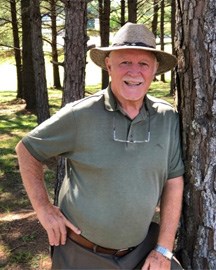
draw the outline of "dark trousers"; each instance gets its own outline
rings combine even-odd
[[[63,246],[54,247],[52,259],[52,269],[85,269],[87,270],[92,269],[96,270],[103,269],[123,269],[128,270],[137,269],[141,269],[144,263],[145,259],[150,252],[155,246],[157,242],[159,230],[159,225],[153,222],[150,226],[148,234],[144,241],[128,254],[122,257],[118,257],[113,255],[108,255],[94,252],[82,247],[74,242],[68,238],[66,244]],[[178,269],[183,269],[175,260],[172,260],[171,270]]]

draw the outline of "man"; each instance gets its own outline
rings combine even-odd
[[[176,57],[156,49],[155,39],[153,35],[144,25],[128,23],[116,33],[112,46],[105,48],[93,48],[90,53],[91,59],[98,65],[108,71],[111,81],[108,88],[82,100],[67,105],[55,115],[28,134],[16,147],[23,182],[39,220],[47,232],[50,245],[54,246],[53,261],[53,269],[171,269],[182,269],[172,258],[172,251],[181,210],[183,186],[183,168],[179,138],[178,117],[172,106],[164,101],[146,95],[150,85],[155,76],[171,69],[176,65]],[[61,156],[66,158],[66,174],[59,196],[59,209],[50,202],[44,185],[42,161],[54,156]],[[152,220],[156,207],[160,201],[160,229]]]

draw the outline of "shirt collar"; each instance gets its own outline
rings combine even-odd
[[[107,111],[116,111],[120,110],[120,108],[112,91],[110,85],[105,89],[104,94],[104,104]],[[150,100],[147,94],[144,99],[144,102],[139,114],[137,117],[146,118],[147,109],[148,110],[150,116],[156,113],[156,108],[154,108],[153,103],[151,99]]]
[[[118,109],[118,105],[116,100],[112,92],[110,85],[105,89],[104,94],[104,103],[106,110],[111,111],[117,111]]]

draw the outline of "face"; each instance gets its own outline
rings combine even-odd
[[[122,50],[112,51],[109,56],[105,60],[106,66],[109,74],[111,78],[111,87],[114,94],[120,103],[120,104],[124,104],[126,102],[138,102],[142,103],[144,97],[147,92],[152,81],[153,80],[158,67],[158,63],[155,56],[152,52],[142,50],[126,49]]]

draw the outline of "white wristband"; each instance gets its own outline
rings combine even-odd
[[[173,256],[173,253],[166,248],[159,245],[157,245],[155,249],[155,251],[159,252],[161,254],[169,260],[171,260]]]

